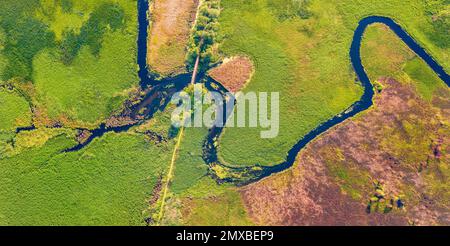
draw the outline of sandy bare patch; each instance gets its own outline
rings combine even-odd
[[[225,88],[234,93],[240,91],[251,78],[254,70],[252,61],[248,58],[243,56],[238,56],[231,58],[227,59],[219,66],[213,69],[209,73],[210,77],[222,84]]]
[[[151,19],[151,29],[148,44],[148,63],[151,69],[156,72],[165,76],[185,72],[185,63],[186,47],[188,40],[191,26],[195,19],[198,4],[198,0],[154,0],[150,7]]]
[[[299,155],[295,166],[289,170],[243,188],[241,193],[250,216],[257,224],[272,225],[399,225],[414,224],[419,225],[450,224],[450,209],[448,205],[449,192],[448,185],[449,144],[450,140],[448,120],[439,108],[422,100],[409,85],[405,85],[390,79],[381,81],[385,88],[375,99],[375,107],[356,118],[349,120],[334,128],[312,143]],[[368,213],[367,209],[369,201],[374,195],[374,180],[381,182],[387,197],[396,197],[401,196],[405,206],[387,213],[379,212]]]

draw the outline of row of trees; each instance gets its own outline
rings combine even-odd
[[[218,60],[217,53],[217,32],[219,28],[218,18],[220,13],[220,0],[202,0],[199,10],[196,22],[193,28],[188,45],[187,62],[190,71],[194,68],[197,57],[200,56],[199,71],[206,71],[211,64]]]

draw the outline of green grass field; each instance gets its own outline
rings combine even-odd
[[[419,58],[389,29],[385,26],[380,24],[376,24],[369,27],[366,33],[364,41],[361,50],[362,60],[365,65],[371,81],[375,81],[382,77],[392,77],[398,80],[406,83],[410,83],[415,86],[421,96],[426,100],[431,101],[435,92],[439,89],[446,89],[445,83],[428,67],[426,63]]]
[[[401,4],[397,1],[312,1],[305,7],[309,15],[295,15],[288,18],[278,15],[290,0],[262,0],[247,2],[230,0],[222,2],[223,11],[220,18],[221,34],[225,39],[221,50],[228,56],[238,54],[248,55],[254,61],[256,68],[255,75],[244,91],[280,91],[280,135],[273,139],[261,139],[259,135],[261,128],[226,128],[220,140],[219,157],[226,163],[233,166],[245,166],[257,164],[270,166],[281,162],[286,156],[288,150],[303,136],[322,122],[343,111],[359,98],[362,92],[361,87],[354,81],[355,75],[351,66],[348,54],[353,32],[361,18],[370,15],[385,15],[395,19],[428,50],[444,67],[449,68],[448,46],[443,46],[428,34],[434,31],[425,1],[408,1]]]
[[[31,125],[31,112],[27,101],[22,97],[15,91],[11,91],[4,89],[0,89],[0,114],[1,118],[0,123],[0,132],[5,131],[14,131],[18,127],[23,127]]]
[[[253,225],[249,218],[244,206],[242,199],[238,190],[233,186],[226,184],[219,185],[209,177],[205,177],[200,179],[190,188],[183,191],[172,196],[166,209],[166,215],[163,221],[163,225],[186,225],[199,226],[203,225],[214,226],[239,225]]]
[[[186,128],[184,132],[183,140],[182,140],[175,165],[174,173],[174,177],[173,181],[171,185],[171,191],[175,193],[180,193],[192,186],[196,184],[202,177],[206,176],[208,171],[208,167],[202,158],[202,148],[205,138],[208,133],[207,128]]]
[[[142,212],[149,206],[146,201],[151,198],[151,193],[158,177],[164,174],[166,167],[163,163],[169,163],[171,149],[146,142],[143,137],[124,133],[122,134],[108,134],[97,140],[85,149],[75,153],[59,153],[65,148],[74,144],[72,140],[67,139],[64,135],[54,138],[41,147],[32,149],[21,154],[8,158],[1,158],[0,185],[0,224],[25,225],[144,225]]]

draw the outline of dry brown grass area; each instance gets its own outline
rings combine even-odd
[[[173,75],[185,72],[185,63],[186,47],[188,40],[191,26],[195,19],[198,4],[198,0],[154,0],[150,6],[151,20],[151,28],[148,43],[148,63],[151,70],[164,76]]]
[[[320,138],[309,145],[298,157],[296,165],[289,170],[243,188],[241,193],[252,220],[258,224],[269,225],[405,225],[410,224],[421,225],[450,224],[450,210],[448,202],[450,194],[448,187],[449,178],[450,144],[448,109],[450,105],[447,88],[443,88],[434,95],[435,99],[431,104],[421,99],[410,85],[402,84],[392,79],[385,79],[381,82],[384,87],[383,91],[375,97],[375,107],[358,117],[345,122],[326,133]],[[382,183],[386,198],[400,197],[405,204],[404,208],[396,208],[389,212],[367,212],[367,206],[375,191],[374,180]]]
[[[209,74],[213,79],[222,84],[225,88],[234,93],[240,91],[251,78],[254,70],[252,61],[248,58],[243,56],[238,56],[224,61],[224,63],[210,71]]]

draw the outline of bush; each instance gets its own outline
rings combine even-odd
[[[124,27],[124,10],[118,5],[109,3],[111,4],[104,4],[98,7],[92,14],[86,24],[83,25],[79,35],[77,35],[72,31],[67,32],[64,34],[64,38],[61,44],[61,59],[65,64],[69,64],[76,56],[83,45],[88,45],[95,56],[100,52],[102,40],[104,34],[108,28],[112,29],[114,31]]]

